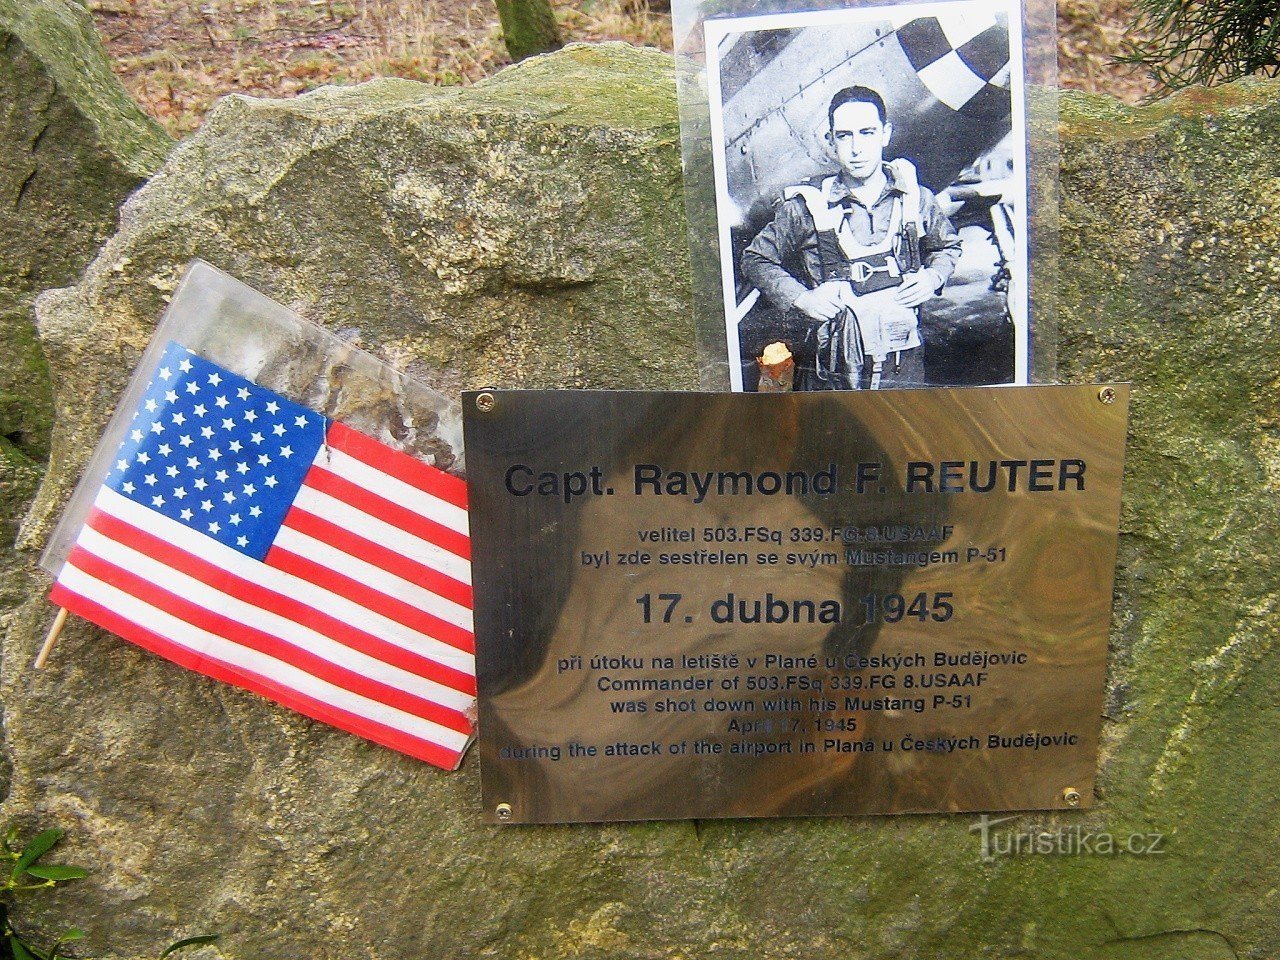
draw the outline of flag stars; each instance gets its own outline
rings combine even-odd
[[[192,365],[189,359],[184,358],[178,365],[180,371],[185,373],[191,371]]]
[[[270,520],[278,524],[274,493],[299,481],[322,437],[313,433],[324,418],[238,376],[219,372],[195,354],[178,366],[185,352],[180,350],[164,363],[169,376],[158,375],[136,409],[137,421],[130,425],[111,472],[116,490],[194,530],[241,550],[257,546],[260,536],[259,525]]]
[[[169,367],[160,368],[159,375],[162,379],[167,381],[172,377],[172,373]]]

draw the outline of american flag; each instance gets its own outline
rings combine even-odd
[[[219,367],[174,342],[168,346],[50,595],[54,603],[183,666],[260,693],[299,712],[442,767],[456,769],[472,734],[471,710],[476,691],[466,483]]]

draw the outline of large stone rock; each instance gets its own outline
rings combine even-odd
[[[0,208],[0,325],[0,491],[0,612],[9,606],[9,594],[23,580],[11,550],[18,519],[26,509],[35,477],[47,461],[52,413],[48,372],[35,335],[32,301],[40,291],[73,282],[114,227],[119,203],[159,166],[172,143],[162,129],[142,113],[113,74],[87,9],[73,0],[0,0]]]
[[[5,811],[69,829],[73,856],[97,871],[40,913],[24,907],[18,922],[87,927],[95,955],[141,958],[172,933],[222,930],[221,955],[239,958],[870,958],[1027,957],[1210,960],[1280,954],[1274,824],[1280,812],[1274,746],[1280,731],[1275,570],[1278,549],[1280,264],[1280,85],[1255,85],[1191,94],[1142,111],[1079,96],[1064,101],[1062,378],[1124,378],[1136,383],[1099,806],[1091,812],[1026,816],[997,830],[1074,825],[1121,835],[1164,833],[1162,854],[1011,856],[984,863],[969,815],[496,829],[477,824],[477,763],[448,775],[174,667],[80,622],[70,626],[49,670],[33,675],[28,666],[51,611],[36,597],[6,641],[3,682],[13,787]],[[388,81],[276,103],[229,99],[126,209],[123,226],[77,288],[44,297],[40,321],[59,399],[54,462],[29,530],[45,531],[187,260],[198,254],[449,390],[480,384],[688,388],[694,381],[675,109],[667,57],[619,48],[574,48],[520,65],[475,88],[448,92]]]

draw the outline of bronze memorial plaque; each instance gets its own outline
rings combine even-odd
[[[472,526],[482,788],[487,819],[507,823],[1067,808],[1092,804],[1120,505],[1128,387],[1096,385],[762,394],[583,391],[499,391],[465,394],[465,434]]]

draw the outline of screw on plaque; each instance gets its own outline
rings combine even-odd
[[[1080,806],[1082,799],[1080,792],[1075,787],[1066,787],[1062,793],[1062,798],[1066,805],[1070,807],[1076,807]]]
[[[494,397],[491,393],[485,392],[477,395],[475,402],[477,409],[482,412],[490,412],[494,407],[496,402]]]
[[[502,822],[508,822],[512,819],[513,813],[511,805],[507,803],[499,803],[495,809],[495,814],[498,820]]]
[[[1112,387],[1108,386],[1100,389],[1098,393],[1098,399],[1104,404],[1113,404],[1117,398],[1116,390]]]

